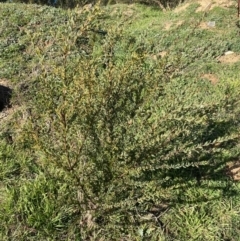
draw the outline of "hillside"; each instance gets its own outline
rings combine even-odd
[[[239,25],[235,1],[215,1],[195,0],[182,3],[174,9],[163,11],[159,8],[136,4],[116,4],[103,7],[97,5],[69,10],[29,4],[0,3],[0,192],[0,240],[157,240],[238,241],[240,236],[240,192],[239,188],[240,172],[239,155],[240,77],[239,73],[240,63]]]

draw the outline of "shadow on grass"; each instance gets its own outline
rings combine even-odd
[[[1,112],[4,108],[9,107],[10,107],[10,101],[12,94],[12,90],[8,87],[1,85],[0,86],[0,110]]]

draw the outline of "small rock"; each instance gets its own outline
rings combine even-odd
[[[207,25],[210,27],[215,27],[216,24],[215,21],[210,21],[206,23],[208,24]]]
[[[230,55],[235,53],[232,51],[228,51],[223,54],[225,55]]]

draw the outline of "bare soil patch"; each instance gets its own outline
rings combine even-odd
[[[200,4],[200,6],[197,10],[196,12],[204,11],[208,11],[213,9],[214,7],[219,6],[225,8],[227,8],[236,3],[233,2],[235,1],[229,0],[211,0],[213,1],[205,0],[197,0],[199,1],[195,1]]]
[[[179,6],[180,7],[175,8],[174,12],[177,13],[184,11],[190,6],[190,3],[186,3]]]
[[[170,30],[171,27],[173,23],[171,22],[166,22],[164,28],[166,30]]]
[[[213,74],[205,74],[201,76],[203,77],[202,78],[209,80],[212,84],[217,84],[219,80],[217,76]]]
[[[167,51],[162,51],[158,53],[153,55],[150,55],[150,58],[154,60],[155,61],[156,61],[160,58],[162,58],[166,56],[167,55]]]
[[[222,8],[227,8],[236,3],[235,1],[231,0],[193,0],[191,1],[190,1],[181,5],[174,10],[175,13],[178,13],[186,10],[190,5],[190,4],[194,3],[198,3],[200,5],[196,12],[204,11],[208,11],[212,9],[217,6],[224,7]]]
[[[203,29],[214,30],[212,29],[216,30],[215,26],[211,26],[207,23],[209,22],[201,22],[198,26],[198,28]]]
[[[171,27],[177,27],[183,24],[185,22],[181,20],[180,21],[174,22],[166,22],[164,26],[165,31],[166,30],[169,30],[173,28]]]
[[[239,62],[240,60],[240,55],[233,53],[234,54],[224,55],[218,58],[218,60],[222,63],[226,63],[226,64],[230,63],[228,64]]]
[[[227,164],[227,175],[231,177],[232,179],[236,181],[240,181],[240,161],[238,160],[239,161],[235,161]]]
[[[6,79],[0,79],[0,83],[1,85],[10,86],[9,81]]]

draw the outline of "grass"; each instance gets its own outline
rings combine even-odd
[[[145,45],[154,46],[154,54],[167,51],[169,55],[178,55],[181,60],[181,76],[199,79],[203,74],[208,73],[216,75],[220,80],[231,77],[237,77],[237,71],[233,69],[239,68],[239,61],[231,64],[219,63],[218,58],[228,51],[233,51],[239,54],[239,46],[237,42],[237,31],[235,14],[236,9],[232,7],[227,10],[220,7],[216,7],[208,13],[196,12],[199,4],[192,4],[184,11],[177,13],[170,11],[160,14],[158,10],[135,5],[131,5],[127,7],[128,11],[132,14],[128,26],[125,28],[127,33],[134,36],[138,36],[138,41],[143,41]],[[120,10],[126,6],[118,5],[110,8],[112,12],[116,11],[123,12],[120,16],[124,16],[125,10]],[[210,21],[216,21],[216,27],[212,29],[202,27]]]
[[[13,105],[22,106],[5,121],[0,119],[1,130],[0,135],[0,240],[87,240],[82,237],[84,227],[91,230],[94,222],[100,222],[93,219],[90,214],[86,214],[82,220],[78,221],[79,211],[68,195],[77,191],[69,184],[74,179],[69,175],[69,180],[63,181],[64,171],[53,166],[49,161],[47,170],[43,152],[26,138],[30,129],[28,119],[32,116],[26,111],[36,97],[32,94],[42,90],[34,89],[40,80],[38,76],[44,71],[47,83],[48,75],[54,71],[53,66],[63,64],[59,54],[71,41],[70,34],[75,35],[82,21],[78,9],[67,11],[44,6],[0,3],[0,15],[0,79],[6,79],[14,89]],[[171,105],[182,103],[185,95],[176,94],[178,89],[191,95],[187,86],[191,87],[201,103],[211,102],[211,92],[216,84],[216,91],[227,93],[227,86],[237,94],[239,90],[240,53],[236,11],[234,7],[227,8],[216,7],[205,13],[196,11],[200,4],[193,3],[184,11],[169,10],[163,13],[157,9],[136,4],[128,5],[122,4],[110,5],[97,12],[91,26],[96,30],[111,31],[112,26],[123,26],[122,34],[128,40],[117,42],[115,49],[119,66],[127,60],[134,53],[143,53],[149,69],[155,67],[156,62],[160,60],[164,68],[155,71],[162,72],[167,80],[171,80],[166,96],[170,101],[170,95],[174,96]],[[122,240],[209,240],[238,241],[240,236],[240,184],[231,180],[223,171],[226,160],[231,159],[232,155],[230,146],[215,160],[206,167],[217,164],[214,170],[180,168],[177,172],[170,173],[164,183],[166,191],[163,200],[168,203],[162,210],[158,207],[156,212],[138,214],[143,221],[132,231],[122,230]],[[98,57],[102,54],[100,46],[103,36],[90,31],[87,40],[92,49],[84,48],[80,54],[92,54]],[[88,235],[88,240],[110,240],[109,236],[102,235],[104,227]],[[195,172],[200,170],[208,174],[201,179],[200,185],[198,178],[184,179],[188,172]],[[227,61],[221,57],[228,51],[233,51],[237,61]],[[111,240],[119,240],[118,230],[112,229]],[[216,27],[210,28],[205,24],[210,21],[215,21]],[[237,158],[239,154],[238,142],[233,148]],[[160,217],[161,222],[153,225],[147,224],[153,220],[160,220],[156,217]],[[13,144],[8,141],[7,135],[12,135],[14,140]],[[209,75],[214,76],[217,82],[212,84]],[[199,95],[200,89],[206,92],[205,96]],[[74,22],[70,28],[65,22]],[[130,52],[126,51],[126,44],[130,48]],[[54,172],[59,174],[52,179]],[[123,222],[120,216],[118,223]],[[132,219],[138,219],[133,214]],[[37,152],[30,152],[31,148]],[[227,128],[222,127],[222,132]],[[51,100],[53,105],[55,100]]]

